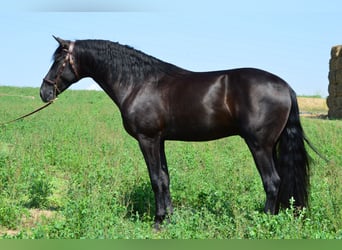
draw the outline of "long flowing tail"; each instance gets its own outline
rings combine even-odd
[[[294,198],[294,206],[301,208],[304,207],[308,207],[308,203],[309,175],[309,157],[304,145],[306,140],[300,121],[298,104],[295,92],[291,88],[290,92],[292,105],[287,123],[280,137],[278,145],[278,152],[276,164],[281,181],[278,197],[278,201],[282,207],[286,208],[290,206],[290,199]]]

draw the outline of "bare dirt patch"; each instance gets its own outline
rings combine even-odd
[[[28,215],[23,216],[22,221],[20,228],[14,229],[0,229],[0,236],[5,235],[15,236],[16,235],[22,230],[20,229],[28,229],[33,227],[39,223],[40,223],[46,220],[54,218],[56,216],[56,212],[51,210],[31,209],[30,208]]]

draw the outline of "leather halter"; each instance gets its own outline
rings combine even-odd
[[[43,81],[49,84],[54,86],[56,92],[60,93],[60,91],[58,88],[57,83],[61,76],[68,62],[70,64],[73,71],[77,79],[79,79],[79,75],[77,71],[72,53],[75,45],[75,42],[71,42],[68,49],[63,49],[63,51],[67,52],[67,53],[61,67],[59,69],[56,77],[55,80],[51,80],[46,78],[43,78]]]

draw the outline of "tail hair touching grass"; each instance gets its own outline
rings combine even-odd
[[[309,174],[309,156],[305,146],[306,141],[311,148],[312,146],[305,136],[300,122],[299,111],[296,95],[294,91],[290,88],[291,102],[291,108],[287,123],[279,138],[278,151],[276,162],[277,170],[281,180],[278,196],[278,202],[280,206],[286,208],[290,207],[290,199],[294,199],[293,205],[299,208],[308,207],[308,201],[310,181]]]

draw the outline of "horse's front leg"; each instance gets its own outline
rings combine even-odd
[[[166,217],[168,213],[172,213],[172,208],[169,187],[169,176],[166,161],[164,150],[164,141],[159,137],[152,138],[144,136],[139,136],[138,140],[141,150],[143,154],[148,168],[149,174],[150,179],[155,197],[155,229],[159,230],[160,225]]]
[[[170,179],[168,170],[167,163],[164,146],[164,141],[161,141],[160,144],[160,149],[161,167],[163,184],[165,195],[164,193],[164,198],[166,210],[166,213],[170,215],[173,213],[173,209],[171,200],[171,196],[169,187],[170,183]]]

